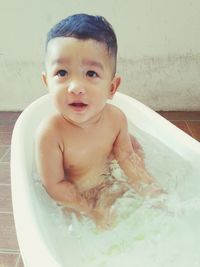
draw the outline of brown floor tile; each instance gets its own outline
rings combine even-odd
[[[192,133],[190,129],[185,121],[171,121],[173,124],[182,130],[189,135],[193,136],[192,135]]]
[[[189,112],[179,111],[158,111],[159,114],[166,118],[166,119],[175,121],[176,120],[189,120],[200,121],[200,111],[193,111]]]
[[[10,112],[12,113],[11,116],[12,114],[11,119],[14,121],[16,121],[22,112],[23,111],[18,111],[14,112]]]
[[[1,111],[0,114],[0,121],[8,121],[13,120],[13,112]]]
[[[7,163],[0,162],[0,184],[10,184],[10,165],[11,164]]]
[[[191,121],[187,121],[187,124],[190,129],[192,133],[192,135],[196,140],[200,141],[200,122]]]
[[[0,114],[0,121],[14,121],[18,118],[21,113],[22,112],[10,112],[4,111],[6,112],[1,111]]]
[[[15,267],[17,262],[19,258],[19,255],[18,254],[14,254],[0,253],[0,267]]]
[[[14,123],[9,124],[3,123],[5,122],[0,122],[0,132],[12,132],[14,127]]]
[[[0,213],[0,251],[14,251],[18,252],[19,250],[16,235],[14,223],[13,213]]]
[[[10,185],[0,185],[0,204],[1,202],[0,208],[0,212],[12,212],[12,206],[11,193],[11,189]]]
[[[11,132],[0,132],[0,144],[1,146],[10,145],[11,144],[11,140],[12,134]]]
[[[10,146],[0,146],[0,161],[1,163],[1,158],[4,156],[7,151],[9,147]]]

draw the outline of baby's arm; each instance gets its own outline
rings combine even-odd
[[[141,157],[134,150],[129,136],[128,129],[127,120],[124,114],[122,112],[119,119],[120,125],[120,130],[118,135],[115,141],[113,150],[115,157],[119,164],[122,169],[127,176],[128,177],[128,181],[138,193],[144,196],[154,196],[164,192],[158,185],[151,175],[147,171],[145,168],[144,163]]]
[[[36,141],[36,158],[37,168],[43,184],[46,190],[51,197],[58,202],[68,207],[73,209],[78,212],[89,213],[90,209],[86,202],[80,195],[75,185],[66,179],[63,166],[63,160],[62,145],[59,139],[58,134],[53,128],[52,125],[48,127],[40,127],[37,134]]]

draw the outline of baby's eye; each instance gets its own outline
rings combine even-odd
[[[63,77],[65,77],[67,75],[67,71],[65,70],[59,70],[56,74],[56,76]]]
[[[94,78],[98,77],[98,75],[95,71],[91,71],[91,70],[87,72],[87,76]]]

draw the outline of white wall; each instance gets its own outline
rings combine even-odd
[[[46,34],[51,26],[63,18],[71,14],[83,12],[91,14],[99,14],[105,16],[112,24],[118,37],[119,51],[119,57],[118,72],[123,76],[123,82],[121,86],[121,91],[129,94],[157,110],[200,110],[200,0],[126,0],[122,1],[116,0],[71,0],[32,0],[5,1],[0,0],[0,31],[1,35],[0,48],[0,110],[21,110],[38,97],[46,92],[40,78]]]

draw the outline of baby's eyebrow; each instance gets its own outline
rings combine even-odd
[[[94,67],[100,68],[102,71],[104,69],[103,64],[101,62],[93,60],[90,60],[86,59],[88,60],[83,60],[83,65]]]
[[[70,63],[70,59],[66,58],[57,58],[52,61],[52,65],[60,65],[69,64]]]

